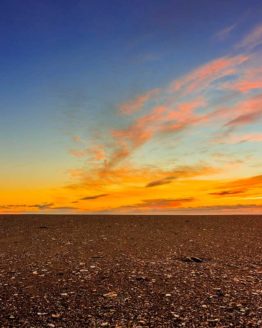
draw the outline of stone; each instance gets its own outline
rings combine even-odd
[[[109,298],[114,298],[118,296],[118,294],[116,292],[113,291],[103,294],[104,297]]]

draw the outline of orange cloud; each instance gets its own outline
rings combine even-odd
[[[111,158],[107,164],[110,168],[130,155],[133,151],[144,144],[158,134],[163,133],[179,132],[188,126],[202,119],[202,116],[194,114],[194,111],[205,104],[203,97],[186,102],[180,103],[171,107],[166,106],[166,105],[154,107],[149,113],[137,119],[125,129],[113,130],[112,134],[114,138],[116,150],[111,154]]]
[[[89,157],[90,159],[95,160],[104,160],[106,159],[106,155],[105,150],[103,145],[95,145],[95,146],[80,150],[72,149],[69,151],[71,155],[77,158]]]
[[[91,147],[89,150],[89,154],[93,159],[101,161],[101,160],[105,160],[106,158],[106,153],[103,145],[99,145],[97,146]]]
[[[251,188],[262,187],[262,175],[256,175],[258,176],[254,176],[247,178],[240,179],[229,183],[230,186],[233,187],[239,187]]]
[[[161,89],[152,89],[145,93],[141,95],[140,95],[133,99],[119,105],[119,111],[123,114],[129,115],[134,113],[142,109],[146,102],[150,101],[153,98],[159,94],[160,90]]]
[[[81,158],[86,156],[88,154],[88,150],[84,149],[86,150],[76,150],[72,149],[69,151],[72,156],[77,158]]]
[[[160,122],[166,109],[163,107],[155,107],[152,112],[137,119],[135,122],[125,129],[113,130],[112,134],[116,143],[116,149],[111,156],[111,158],[107,164],[108,167],[112,167],[120,161],[129,156],[131,152],[142,145],[147,141],[152,138],[155,133],[159,120]]]

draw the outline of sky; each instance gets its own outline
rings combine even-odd
[[[48,213],[165,214],[262,214],[262,2],[258,0],[186,0],[99,0],[95,1],[83,0],[1,0],[0,5],[0,115],[0,213]]]

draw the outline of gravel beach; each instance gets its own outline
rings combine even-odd
[[[0,215],[0,327],[27,327],[31,328],[48,327],[217,327],[262,327],[262,269],[261,265],[262,253],[262,216],[117,216],[19,215]]]

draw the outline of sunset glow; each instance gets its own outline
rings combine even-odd
[[[2,1],[0,14],[6,28],[1,28],[2,47],[1,56],[0,182],[0,213],[88,213],[191,214],[262,213],[262,6],[260,1],[237,1],[237,7],[231,2],[193,1],[186,6],[183,1],[102,1],[103,6],[87,1],[37,1],[26,7],[20,1]]]

